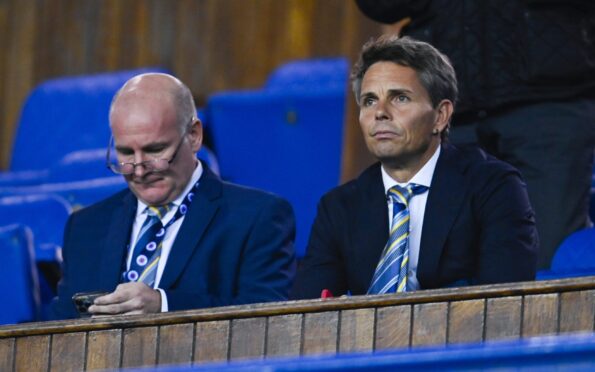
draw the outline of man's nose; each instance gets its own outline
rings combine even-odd
[[[135,166],[134,167],[134,172],[135,176],[140,177],[141,177],[147,173],[146,168],[144,162],[145,160],[143,154],[135,154],[134,158],[134,162]]]
[[[376,109],[374,114],[376,120],[385,120],[390,119],[390,117],[389,113],[386,109],[384,102],[380,101],[376,104]]]
[[[144,163],[140,162],[139,163],[135,163],[134,170],[134,174],[136,177],[140,177],[144,176],[147,172]]]

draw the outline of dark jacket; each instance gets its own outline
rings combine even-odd
[[[355,0],[363,13],[379,22],[392,23],[409,16],[412,22],[403,29],[403,34],[428,42],[447,55],[453,63],[459,83],[459,99],[456,112],[462,117],[475,112],[500,110],[527,102],[571,99],[577,97],[593,96],[595,84],[595,1],[588,0],[383,0]]]
[[[198,190],[176,237],[159,285],[166,293],[170,311],[281,300],[286,299],[294,277],[295,263],[293,244],[295,233],[295,223],[292,209],[288,202],[271,194],[223,182],[206,167]],[[51,305],[51,319],[72,318],[78,316],[70,298],[75,292],[100,291],[113,291],[120,281],[121,273],[138,201],[128,189],[103,201],[72,214],[65,230],[63,253],[64,261],[63,276],[58,289],[58,296]]]
[[[525,186],[518,173],[514,168],[476,149],[460,150],[452,145],[443,145],[432,180],[426,205],[421,237],[417,275],[422,290],[472,284],[485,284],[532,280],[535,276],[538,241],[533,211],[529,203]],[[388,209],[379,162],[369,168],[357,179],[332,190],[321,199],[306,254],[297,276],[292,298],[315,298],[320,296],[322,289],[328,289],[336,296],[350,292],[355,295],[366,294],[389,233]]]

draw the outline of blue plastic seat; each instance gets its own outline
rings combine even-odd
[[[16,196],[0,197],[0,208],[3,212],[0,216],[0,225],[18,224],[29,227],[34,237],[33,256],[37,265],[38,290],[41,300],[42,318],[45,313],[46,307],[55,295],[55,288],[60,276],[61,250],[64,228],[72,208],[64,199],[56,195],[14,195]]]
[[[207,118],[219,164],[222,178],[234,182],[270,191],[285,197],[292,203],[296,216],[297,230],[296,251],[299,258],[304,255],[308,237],[318,201],[322,194],[338,184],[340,177],[348,72],[348,61],[342,58],[294,61],[282,66],[272,73],[263,89],[256,90],[223,92],[210,96],[207,105]]]
[[[537,272],[537,280],[543,280],[570,277],[586,276],[595,275],[595,228],[588,228],[579,231],[572,234],[564,240],[557,250],[549,270],[542,270]]]
[[[150,71],[168,72],[160,68],[143,68],[133,70],[112,72],[90,75],[57,78],[40,83],[29,95],[23,107],[13,147],[9,172],[0,173],[0,186],[32,185],[46,182],[49,176],[49,169],[58,164],[67,154],[81,150],[103,148],[107,146],[110,135],[108,120],[109,109],[113,96],[122,85],[133,76]]]
[[[39,320],[40,314],[40,297],[37,273],[34,262],[33,235],[28,227],[19,224],[0,227],[0,253],[2,258],[0,262],[0,305],[0,324],[11,324]]]
[[[64,199],[56,195],[17,195],[13,196],[0,197],[0,209],[2,212],[0,215],[0,225],[19,224],[25,225],[31,228],[35,236],[35,256],[38,261],[58,261],[59,249],[60,245],[61,247],[64,228],[65,224],[72,209],[69,203]]]

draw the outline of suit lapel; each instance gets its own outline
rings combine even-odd
[[[135,214],[137,204],[136,199],[132,193],[128,191],[122,199],[122,203],[113,210],[111,215],[110,224],[107,234],[106,240],[101,259],[99,271],[100,273],[99,281],[102,289],[107,290],[113,290],[120,281],[120,277],[124,258],[127,252],[126,247],[130,238],[130,233]]]
[[[459,156],[458,150],[449,145],[443,145],[436,167],[429,192],[425,212],[421,239],[417,275],[422,288],[427,287],[429,282],[435,276],[446,240],[460,210],[466,194],[464,178],[464,173],[467,162]]]
[[[204,167],[204,172],[201,178],[198,190],[174,241],[159,287],[166,289],[170,288],[182,272],[190,257],[196,249],[210,222],[215,215],[219,207],[217,200],[221,194],[222,185],[220,180],[206,167]]]
[[[388,207],[384,190],[379,162],[365,171],[357,180],[357,185],[359,192],[358,204],[355,211],[354,248],[356,262],[356,266],[360,268],[357,274],[360,284],[366,290],[370,283],[384,247],[388,239],[388,231],[389,227],[388,214]]]

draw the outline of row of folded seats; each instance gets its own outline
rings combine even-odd
[[[105,166],[106,147],[110,137],[108,114],[113,95],[132,76],[148,71],[169,72],[159,67],[77,77],[60,78],[43,83],[34,89],[25,103],[18,127],[9,170],[0,174],[0,223],[1,276],[3,303],[15,304],[0,308],[0,324],[5,324],[44,319],[46,309],[53,296],[60,273],[60,250],[64,226],[70,212],[100,200],[126,187],[124,179],[111,173]],[[225,180],[271,191],[284,197],[293,205],[297,224],[296,253],[299,259],[304,256],[309,232],[320,196],[339,183],[341,164],[343,133],[348,87],[348,62],[344,57],[293,61],[285,64],[274,70],[261,89],[222,92],[210,96],[204,109],[198,110],[211,148],[204,146],[196,156]],[[584,230],[563,244],[549,271],[540,273],[540,279],[595,273],[595,236],[592,230]],[[568,270],[569,258],[557,260],[559,255],[570,255],[572,268]],[[585,246],[583,250],[576,250],[575,246]]]

